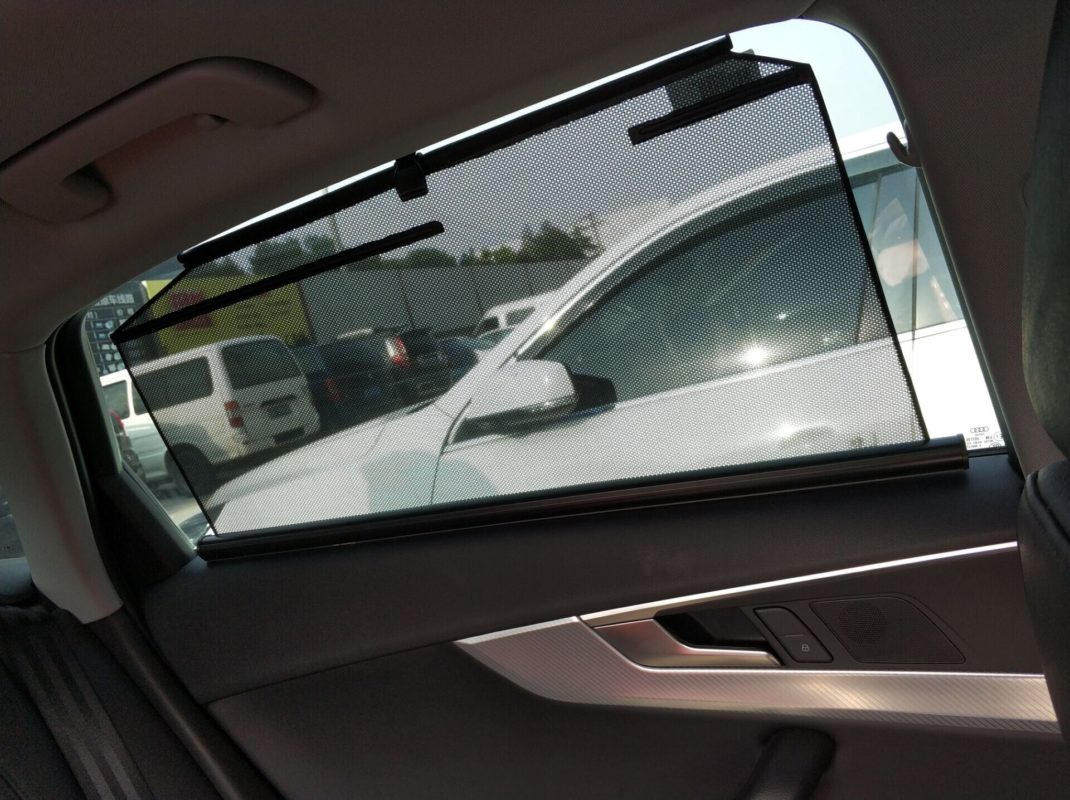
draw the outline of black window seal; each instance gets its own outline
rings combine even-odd
[[[256,556],[473,529],[492,525],[645,507],[736,498],[965,470],[969,468],[969,455],[962,435],[918,442],[666,475],[658,480],[614,481],[490,499],[485,498],[427,507],[414,512],[410,509],[357,518],[203,537],[198,543],[198,554],[207,561]]]
[[[330,270],[430,238],[445,232],[441,222],[431,221],[385,237],[353,247],[306,264],[262,279],[157,317],[128,327],[129,322],[119,327],[111,338],[114,343],[119,344],[157,332],[174,325],[235,304],[259,295],[294,283]],[[138,319],[136,315],[130,318],[130,322]]]
[[[490,153],[542,132],[558,127],[654,89],[708,67],[731,53],[731,37],[724,36],[582,92],[443,146],[416,154],[426,176]],[[223,257],[263,240],[284,234],[316,220],[396,188],[393,163],[360,180],[261,221],[187,249],[178,255],[179,262],[189,269]]]

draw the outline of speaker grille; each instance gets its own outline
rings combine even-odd
[[[963,663],[963,655],[932,620],[915,604],[901,597],[889,596],[872,596],[812,602],[811,608],[829,628],[854,659],[863,663],[918,664]]]
[[[886,635],[888,626],[887,618],[877,605],[869,601],[852,601],[845,604],[838,615],[840,628],[845,636],[852,641],[868,645],[876,644]]]

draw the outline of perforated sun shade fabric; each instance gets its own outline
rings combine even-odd
[[[722,39],[459,141],[407,157],[359,182],[183,253],[186,270],[114,336],[142,397],[219,535],[576,488],[646,482],[797,457],[926,440],[926,436],[821,98],[808,66],[732,52]]]

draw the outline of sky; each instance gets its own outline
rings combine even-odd
[[[837,138],[841,140],[854,134],[879,127],[899,127],[899,119],[882,76],[859,42],[850,34],[834,26],[812,21],[795,20],[748,29],[731,35],[734,49],[738,51],[753,49],[757,54],[809,63],[813,68],[828,109]]]

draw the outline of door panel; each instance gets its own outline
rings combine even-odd
[[[150,589],[143,602],[146,620],[165,656],[198,699],[208,701],[304,674],[390,653],[614,607],[918,555],[1010,541],[1015,539],[1016,505],[1021,483],[1003,455],[971,458],[969,470],[773,495],[695,502],[479,527],[428,535],[258,557],[193,561],[174,577]]]
[[[737,798],[769,735],[785,725],[769,718],[676,711],[626,710],[551,702],[531,695],[484,668],[450,645],[420,649],[320,673],[212,704],[212,712],[286,796],[296,798],[500,798],[542,800],[546,798],[673,798],[701,800]],[[1059,738],[1029,734],[1002,735],[985,731],[823,721],[819,726],[836,740],[836,754],[814,800],[1008,800],[1062,797],[1070,769]]]
[[[181,679],[286,796],[294,798],[391,797],[734,798],[746,784],[769,736],[786,727],[814,728],[835,738],[836,754],[815,798],[1057,797],[1070,774],[1039,672],[1013,546],[1016,502],[1022,483],[1004,455],[972,457],[966,470],[779,493],[537,519],[336,547],[194,562],[144,595],[143,614],[156,642]],[[663,601],[709,592],[700,605],[789,604],[852,595],[903,595],[928,611],[964,655],[961,665],[891,667],[847,662],[844,649],[822,633],[835,661],[823,668],[789,667],[784,651],[773,648],[785,667],[762,672],[741,670],[716,693],[651,702],[659,685],[626,694],[627,675],[600,674],[568,647],[547,655],[541,639],[511,666],[477,651],[472,642],[510,636],[510,629],[569,618],[599,646],[646,678],[667,672],[680,682],[690,670],[637,668],[588,626],[660,611]],[[1001,544],[970,558],[923,560],[889,569],[848,569],[905,558]],[[581,684],[600,689],[597,697],[551,690]],[[763,700],[739,681],[763,681],[772,691]],[[807,582],[798,578],[832,570],[849,571]],[[808,704],[792,694],[807,679]]]

